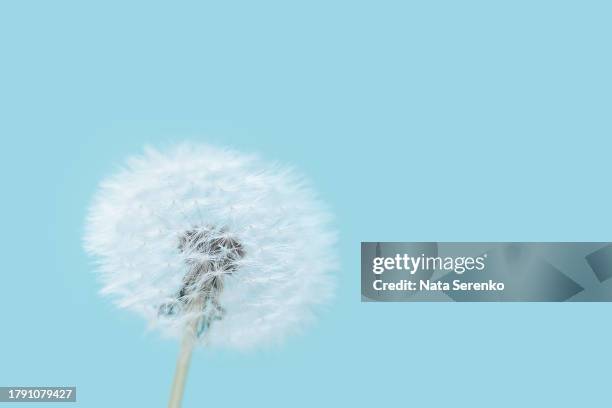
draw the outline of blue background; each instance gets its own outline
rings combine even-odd
[[[161,144],[187,139],[227,145],[293,164],[310,177],[337,215],[342,263],[337,298],[315,327],[279,348],[250,353],[199,351],[194,359],[184,407],[443,406],[495,407],[609,406],[611,304],[360,304],[359,241],[612,240],[610,162],[611,110],[610,3],[606,1],[528,1],[214,2],[57,2],[5,1],[0,6],[0,99],[2,251],[0,385],[77,385],[79,407],[166,406],[178,345],[145,331],[143,322],[100,299],[94,272],[81,247],[84,214],[98,181],[146,143]]]

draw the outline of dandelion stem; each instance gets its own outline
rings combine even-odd
[[[196,338],[196,334],[198,319],[194,319],[186,326],[180,352],[177,361],[175,374],[171,390],[170,400],[167,408],[180,408],[183,396],[191,358]]]

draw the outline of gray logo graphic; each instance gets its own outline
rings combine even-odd
[[[612,301],[612,244],[607,243],[436,243],[363,242],[361,248],[361,275],[362,301],[426,301],[493,302],[523,301],[528,302],[599,301]]]

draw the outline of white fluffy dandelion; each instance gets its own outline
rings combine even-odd
[[[182,144],[166,152],[146,148],[144,155],[130,158],[124,168],[101,184],[88,215],[85,241],[86,251],[95,256],[103,285],[102,293],[111,296],[119,307],[130,310],[144,317],[151,326],[170,336],[184,338],[169,407],[179,407],[193,344],[246,348],[278,341],[312,320],[317,305],[326,301],[331,294],[332,285],[329,273],[335,266],[334,247],[335,235],[329,228],[330,216],[304,179],[289,169],[262,161],[258,157],[203,145]]]

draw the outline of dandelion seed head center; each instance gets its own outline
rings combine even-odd
[[[197,269],[199,274],[204,273],[215,275],[231,274],[238,269],[238,261],[242,259],[245,255],[244,247],[238,239],[228,233],[225,228],[219,230],[210,227],[206,228],[196,228],[186,231],[179,239],[178,249],[185,257],[185,263],[193,269]]]
[[[242,244],[238,239],[227,233],[226,228],[217,229],[212,227],[201,228],[194,226],[179,237],[178,251],[184,256],[188,270],[183,279],[182,285],[173,302],[162,304],[159,309],[159,314],[170,316],[180,314],[180,312],[189,313],[199,310],[197,323],[199,335],[207,330],[214,321],[222,319],[226,311],[221,305],[219,299],[224,287],[224,277],[232,274],[238,270],[238,261],[246,255]]]

